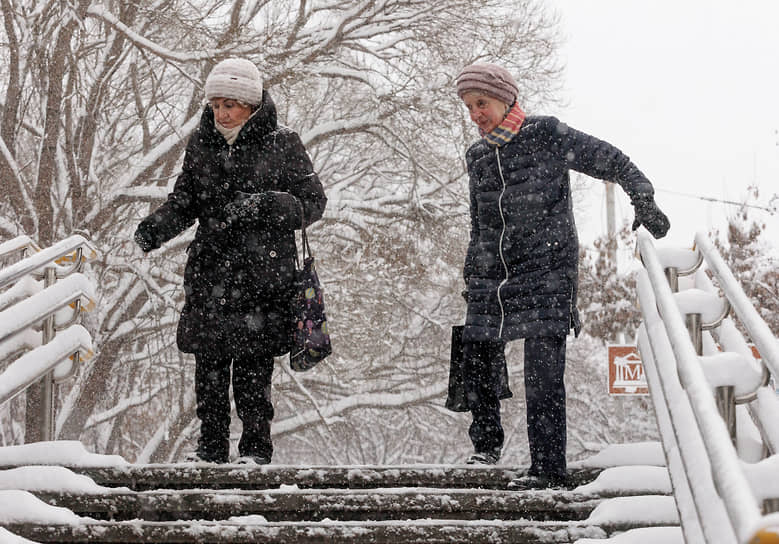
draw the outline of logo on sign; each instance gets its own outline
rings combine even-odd
[[[648,387],[642,363],[636,346],[632,345],[608,345],[609,395],[648,395]]]

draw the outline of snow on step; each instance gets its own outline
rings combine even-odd
[[[92,518],[118,520],[141,519],[152,521],[207,519],[226,519],[232,516],[260,515],[271,521],[372,520],[415,519],[425,518],[474,520],[479,519],[495,519],[580,520],[586,518],[602,500],[598,497],[582,495],[563,490],[527,492],[496,490],[476,490],[404,488],[362,490],[342,489],[304,490],[287,487],[281,489],[259,490],[167,490],[136,492],[120,491],[100,494],[40,493],[36,494],[45,502]]]
[[[273,543],[320,544],[325,541],[343,544],[450,544],[454,542],[466,542],[470,544],[525,543],[569,544],[584,538],[604,538],[608,536],[600,528],[580,523],[550,522],[542,523],[523,521],[453,521],[430,520],[373,522],[332,522],[270,523],[253,516],[248,518],[233,518],[230,523],[198,522],[149,523],[135,521],[110,523],[104,522],[87,522],[77,525],[9,526],[11,532],[41,543],[55,542],[62,544],[94,542],[167,544],[174,543],[208,542],[212,544],[257,543]]]

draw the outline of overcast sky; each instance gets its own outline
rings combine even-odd
[[[561,58],[565,65],[565,106],[551,111],[572,126],[613,143],[632,158],[653,183],[657,191],[656,200],[671,218],[672,227],[664,245],[691,246],[695,231],[723,225],[722,218],[734,214],[737,208],[685,196],[694,195],[717,199],[742,201],[749,185],[757,185],[761,195],[755,205],[768,206],[771,197],[779,192],[779,30],[779,1],[765,0],[547,0],[559,13],[563,30]],[[589,199],[579,207],[577,215],[583,242],[605,230],[605,207],[600,184],[592,182]],[[779,243],[779,217],[755,210],[754,217],[767,220],[773,239]],[[626,196],[618,196],[618,223],[633,216]]]

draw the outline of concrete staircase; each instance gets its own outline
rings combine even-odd
[[[588,515],[607,497],[574,492],[572,488],[596,478],[599,469],[575,470],[571,489],[518,492],[505,489],[509,481],[518,474],[512,467],[480,467],[439,465],[315,467],[188,464],[170,465],[129,465],[91,468],[73,467],[72,471],[89,477],[97,484],[94,489],[75,491],[34,491],[34,496],[52,506],[64,508],[77,515],[66,523],[25,521],[0,524],[6,530],[35,542],[89,543],[312,543],[333,542],[366,544],[379,543],[572,543],[581,539],[600,539],[633,528],[632,524],[587,522]]]

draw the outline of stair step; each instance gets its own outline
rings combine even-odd
[[[471,544],[492,544],[498,542],[510,542],[530,544],[551,543],[568,544],[582,538],[605,538],[609,535],[599,527],[580,522],[478,521],[448,521],[432,520],[377,522],[328,522],[274,523],[258,522],[252,518],[236,518],[232,523],[200,522],[178,522],[158,523],[134,521],[124,522],[87,522],[77,525],[38,525],[28,524],[10,525],[6,527],[11,532],[37,542],[66,544],[79,543],[145,544],[202,543],[223,544],[246,543],[269,544],[273,543],[320,544],[324,542],[337,542],[343,544],[450,544],[454,542],[467,542]]]
[[[522,471],[516,468],[505,466],[478,467],[445,465],[365,466],[333,466],[305,467],[285,465],[222,465],[198,463],[129,465],[105,467],[67,467],[75,472],[89,476],[98,484],[106,486],[126,486],[138,491],[163,488],[168,489],[206,488],[219,489],[264,489],[296,484],[298,488],[337,488],[360,489],[401,487],[505,489],[508,483]],[[596,469],[585,469],[571,472],[571,487],[592,481],[600,471]]]
[[[528,519],[546,521],[580,520],[586,518],[601,501],[600,497],[577,494],[566,490],[525,491],[401,488],[366,490],[337,489],[305,490],[285,488],[259,491],[241,490],[162,490],[138,492],[117,490],[107,494],[35,493],[38,498],[53,506],[65,507],[77,514],[103,520],[122,520],[141,519],[149,521],[200,520],[221,520],[236,516],[262,515],[267,521],[378,520],[396,520],[425,518],[471,520],[498,519],[509,520]]]

